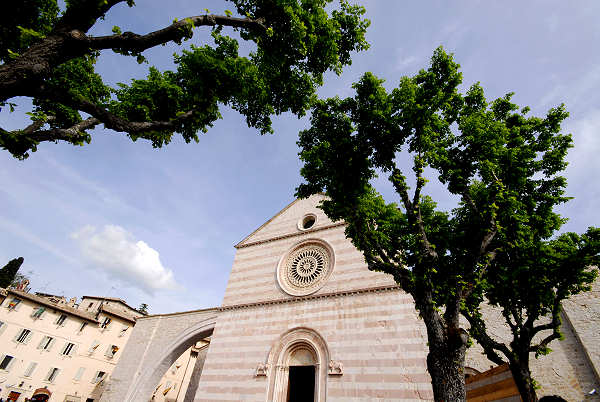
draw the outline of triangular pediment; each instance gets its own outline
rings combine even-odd
[[[333,223],[318,206],[321,201],[327,197],[323,194],[317,194],[305,199],[297,199],[284,208],[270,219],[236,245],[237,248],[249,245],[254,243],[277,238],[284,236],[307,232],[332,225]],[[304,229],[302,224],[303,220],[310,216],[315,216],[315,221],[310,228]]]

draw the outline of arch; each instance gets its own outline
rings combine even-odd
[[[287,395],[289,372],[290,363],[301,354],[306,359],[312,358],[312,361],[306,361],[305,363],[315,366],[315,402],[324,402],[326,399],[326,386],[328,365],[330,353],[325,339],[316,331],[312,329],[304,327],[296,327],[285,332],[275,343],[270,350],[267,361],[270,368],[269,387],[267,394],[267,401],[278,402],[285,402]]]
[[[157,358],[149,358],[145,355],[140,363],[139,374],[130,387],[126,396],[122,400],[128,402],[147,402],[150,398],[156,386],[164,374],[180,355],[192,346],[198,340],[212,335],[216,322],[216,316],[197,323],[178,333],[176,338],[165,347],[161,347]],[[149,344],[150,347],[157,347],[158,345]]]

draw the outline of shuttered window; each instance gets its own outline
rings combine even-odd
[[[49,351],[51,350],[55,342],[55,338],[48,336],[44,336],[40,342],[38,346],[38,349]]]
[[[31,362],[28,366],[24,374],[25,377],[31,377],[34,371],[38,364],[39,363],[33,362]]]
[[[77,371],[73,379],[77,381],[81,380],[82,377],[84,372],[85,372],[85,368],[84,367],[80,367]]]
[[[62,352],[60,353],[63,355],[70,356],[74,355],[77,349],[77,347],[74,343],[68,342],[67,342],[63,348]]]
[[[45,307],[37,307],[39,308],[34,308],[34,309],[31,315],[32,318],[37,319],[41,318],[45,311]]]
[[[54,382],[58,376],[60,369],[56,368],[51,368],[48,373],[45,379],[46,381],[50,382]]]
[[[56,325],[60,326],[64,326],[66,322],[67,316],[66,314],[61,314],[56,321]]]
[[[29,342],[30,339],[32,334],[31,330],[27,329],[22,329],[18,334],[15,339],[16,342],[25,344]]]
[[[15,360],[13,356],[7,355],[0,355],[0,370],[4,370],[9,371],[11,367]]]

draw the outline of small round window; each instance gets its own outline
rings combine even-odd
[[[315,226],[316,220],[316,215],[312,214],[308,214],[303,217],[298,223],[298,228],[301,230],[307,230]]]

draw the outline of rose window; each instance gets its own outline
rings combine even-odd
[[[279,267],[278,272],[278,280],[282,288],[288,293],[294,295],[306,295],[318,290],[325,281],[331,271],[331,255],[327,248],[320,244],[316,243],[310,243],[301,245],[292,250],[282,262]]]

